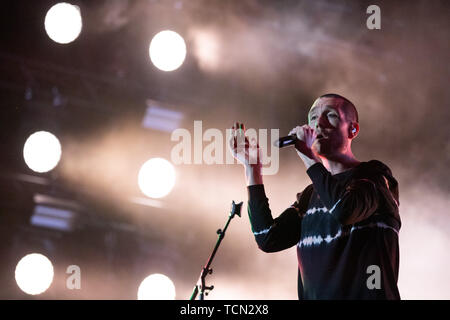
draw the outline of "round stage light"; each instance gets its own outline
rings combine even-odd
[[[26,140],[23,151],[24,160],[28,167],[33,171],[41,173],[51,171],[58,163],[61,156],[61,146],[59,140],[51,133],[44,131],[40,131],[34,133]]]
[[[160,32],[154,36],[150,44],[149,48],[149,52],[150,58],[153,64],[159,69],[165,71],[172,71],[180,67],[185,60],[186,52],[186,45],[184,39],[180,35],[173,31],[166,30]]]
[[[138,300],[174,300],[176,295],[175,287],[171,279],[166,276],[162,274],[152,274],[144,279],[141,283],[138,290]]]
[[[45,29],[49,37],[54,41],[61,44],[66,44],[75,40],[79,35],[82,28],[82,19],[79,7],[71,4],[62,2],[54,5],[48,11],[45,17],[45,21],[44,23]]]
[[[147,196],[151,198],[160,198],[166,196],[172,189],[175,183],[176,176],[174,167],[170,162],[164,159],[160,158],[152,158],[143,164],[139,172],[138,177],[138,184],[142,192]]]
[[[24,256],[18,263],[15,270],[15,280],[20,289],[24,292],[31,295],[37,295],[46,291],[52,283],[54,275],[53,265],[47,257],[38,253],[34,253]]]

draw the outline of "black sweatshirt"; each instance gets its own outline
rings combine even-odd
[[[296,245],[298,260],[298,299],[401,299],[397,286],[399,262],[398,234],[401,224],[398,208],[398,184],[388,167],[380,161],[372,160],[340,173],[333,175],[319,162],[313,165],[306,171],[313,183],[297,194],[297,200],[278,217],[273,220],[263,185],[248,186],[248,212],[253,232],[259,248],[265,252],[277,252]]]

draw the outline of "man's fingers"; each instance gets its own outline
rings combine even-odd
[[[232,126],[231,130],[231,134],[228,142],[231,149],[234,150],[237,148],[237,132],[236,128],[237,128],[239,124],[237,122]]]
[[[250,143],[248,138],[245,134],[245,127],[243,123],[235,122],[231,129],[231,137],[230,135],[229,143],[230,147],[235,148],[244,146],[246,148],[250,147]]]
[[[228,138],[228,143],[231,148],[234,148],[234,145],[235,139],[233,135],[230,135],[229,140]]]

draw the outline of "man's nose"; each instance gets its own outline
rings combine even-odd
[[[315,129],[327,127],[328,123],[327,117],[323,115],[321,115],[316,123]]]

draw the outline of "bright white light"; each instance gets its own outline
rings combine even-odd
[[[152,63],[159,69],[165,71],[172,71],[180,67],[184,61],[186,54],[186,46],[185,42],[181,36],[175,32],[169,30],[165,30],[160,32],[154,36],[150,44],[149,48],[149,52]]]
[[[47,172],[53,169],[59,162],[61,155],[61,146],[59,140],[51,133],[44,131],[40,131],[34,133],[26,140],[23,151],[24,160],[30,169],[36,172]]]
[[[33,253],[34,254],[29,254],[22,258],[18,263],[15,270],[15,276],[16,282],[20,289],[26,293],[32,295],[40,294],[46,291],[52,283],[54,274],[53,266],[48,258],[41,254]]]
[[[45,19],[45,29],[49,37],[54,41],[58,43],[65,44],[72,42],[79,36],[82,28],[82,19],[79,7],[68,3],[59,3],[51,7],[47,13]]]
[[[138,290],[138,300],[174,300],[176,295],[175,287],[171,279],[166,276],[162,274],[152,274],[144,279],[141,283]]]
[[[153,158],[144,163],[141,168],[138,175],[138,184],[142,192],[147,196],[153,198],[159,198],[163,197],[169,193],[172,189],[175,183],[175,170],[172,164],[168,161],[164,159],[160,158]]]

